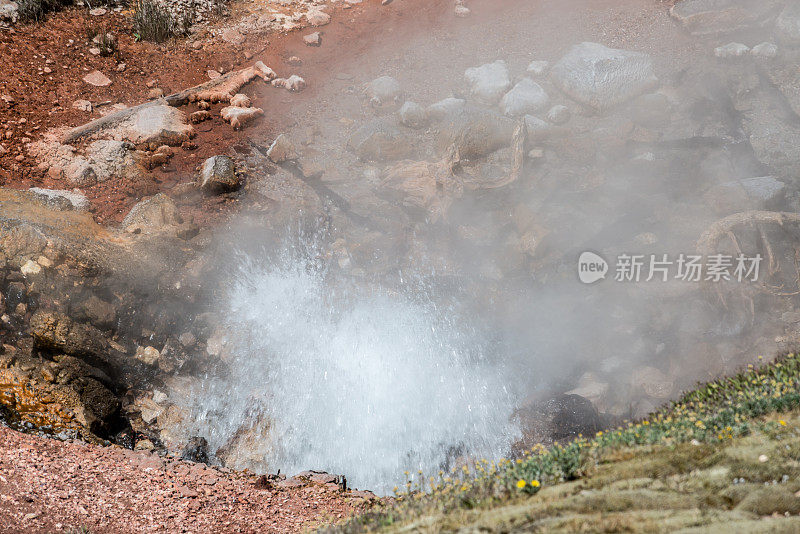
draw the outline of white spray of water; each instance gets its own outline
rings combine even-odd
[[[352,486],[385,492],[404,479],[403,471],[434,473],[443,467],[449,456],[496,457],[506,454],[518,433],[510,418],[513,404],[495,366],[487,362],[477,336],[458,324],[450,311],[441,310],[417,293],[402,294],[378,288],[363,290],[341,280],[337,282],[309,261],[295,259],[279,266],[245,263],[229,299],[228,320],[229,337],[234,343],[230,377],[206,382],[196,401],[198,432],[208,439],[213,449],[224,445],[242,426],[256,428],[257,443],[248,442],[248,455],[264,455],[260,469],[290,473],[311,469],[345,474]],[[241,467],[255,467],[243,459]]]

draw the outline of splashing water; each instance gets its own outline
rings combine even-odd
[[[230,377],[205,381],[202,392],[196,396],[197,431],[208,439],[214,451],[245,428],[257,437],[248,441],[247,455],[264,459],[255,466],[242,459],[239,466],[292,474],[307,468],[345,474],[351,485],[384,493],[404,479],[403,472],[421,470],[429,475],[444,467],[449,455],[496,458],[506,453],[518,433],[510,419],[513,404],[495,366],[486,361],[478,337],[418,292],[397,293],[378,288],[362,289],[333,277],[311,261],[294,259],[281,265],[261,266],[245,261],[229,299],[227,329],[234,348]]]

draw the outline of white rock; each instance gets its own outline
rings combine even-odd
[[[410,128],[418,129],[424,127],[427,122],[427,114],[424,108],[415,102],[407,101],[404,104],[398,112],[398,114],[401,124]]]
[[[442,100],[431,105],[427,109],[428,118],[437,122],[443,119],[449,114],[457,112],[462,109],[463,109],[466,104],[466,100],[451,97]]]
[[[231,98],[230,103],[231,106],[243,108],[247,108],[251,107],[251,101],[249,97],[244,94],[238,93]]]
[[[655,87],[658,82],[654,72],[652,59],[646,54],[631,51],[612,49],[597,43],[585,42],[572,47],[566,55],[553,66],[550,77],[554,84],[566,94],[575,100],[599,111],[603,111],[629,100]]]
[[[18,19],[18,3],[13,1],[5,0],[0,0],[0,21],[8,22],[12,24],[16,23]]]
[[[325,25],[329,23],[331,19],[330,15],[320,10],[313,10],[306,14],[306,17],[310,25],[316,27]]]
[[[98,70],[95,70],[83,77],[83,81],[91,85],[98,87],[104,87],[109,85],[112,83],[110,79]]]
[[[230,123],[235,130],[239,130],[252,121],[263,114],[263,109],[251,107],[247,108],[235,106],[228,106],[220,109],[220,115],[225,121]]]
[[[507,116],[519,116],[536,112],[545,109],[548,105],[550,100],[549,97],[542,87],[528,78],[523,78],[503,98],[500,104],[501,111]]]
[[[28,190],[41,198],[47,203],[55,203],[62,204],[69,203],[75,211],[84,211],[88,209],[90,205],[89,201],[86,196],[81,193],[77,190],[72,191],[66,190],[55,190],[33,187]]]
[[[301,91],[306,87],[306,83],[304,79],[297,75],[292,75],[288,78],[276,78],[271,82],[274,87],[281,87],[286,89],[291,92],[297,92]]]
[[[470,68],[465,71],[465,77],[470,89],[470,94],[483,103],[491,105],[495,105],[512,86],[508,68],[504,60],[499,60],[494,62],[477,67]]]
[[[729,44],[722,46],[716,48],[714,52],[716,57],[720,58],[741,57],[748,53],[750,50],[750,48],[743,44],[739,43],[729,43]]]
[[[20,271],[23,275],[27,276],[31,275],[35,275],[41,272],[42,268],[39,264],[32,260],[28,260],[20,269]]]
[[[367,84],[364,88],[364,93],[373,107],[378,107],[393,106],[399,104],[402,100],[402,90],[400,84],[395,78],[388,76],[382,76]]]
[[[527,72],[535,76],[541,76],[546,72],[549,67],[549,61],[539,60],[537,61],[533,61],[529,64],[527,68]]]
[[[769,59],[777,57],[778,53],[778,48],[774,43],[765,42],[755,46],[751,50],[751,54],[756,57],[764,58]]]

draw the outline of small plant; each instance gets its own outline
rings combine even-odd
[[[161,43],[174,36],[187,35],[190,27],[195,17],[191,10],[184,10],[177,18],[171,15],[168,9],[155,0],[139,0],[136,4],[133,19],[134,40],[138,41],[143,40]]]

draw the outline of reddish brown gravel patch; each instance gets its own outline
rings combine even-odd
[[[114,446],[104,447],[78,442],[63,442],[17,432],[0,426],[0,531],[7,533],[39,533],[76,532],[103,533],[144,532],[227,533],[240,532],[297,532],[347,517],[364,504],[363,499],[341,491],[334,485],[311,484],[301,487],[274,489],[256,489],[256,476],[179,460],[166,460],[145,452],[135,452]]]

